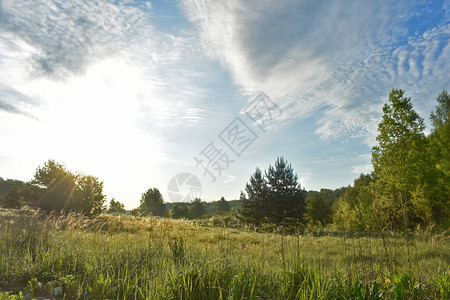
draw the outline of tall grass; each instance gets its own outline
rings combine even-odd
[[[280,233],[258,233],[243,230],[211,227],[201,227],[190,221],[103,215],[93,219],[75,215],[60,216],[8,211],[0,211],[0,292],[0,298],[19,297],[19,292],[36,296],[50,296],[54,290],[48,282],[56,282],[62,287],[63,293],[59,298],[74,299],[347,299],[374,299],[381,298],[404,299],[421,299],[425,298],[448,299],[450,282],[449,273],[449,244],[447,236],[424,233],[413,235],[409,240],[411,251],[411,273],[409,267],[406,243],[401,236],[393,235],[382,238],[356,235],[328,236],[303,235],[291,236]]]

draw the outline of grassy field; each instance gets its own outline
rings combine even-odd
[[[77,299],[379,299],[449,299],[450,275],[449,263],[450,257],[448,237],[444,234],[437,235],[426,233],[416,234],[410,237],[409,255],[404,236],[390,235],[383,238],[340,234],[319,236],[305,235],[288,236],[276,233],[259,233],[243,230],[201,226],[192,221],[103,215],[94,219],[71,215],[67,216],[45,216],[29,213],[2,210],[0,214],[0,299],[40,298]]]

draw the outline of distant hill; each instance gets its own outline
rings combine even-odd
[[[6,180],[1,177],[0,178],[0,197],[3,196],[15,186],[17,186],[19,189],[22,188],[25,183],[23,181],[11,179],[6,179]]]

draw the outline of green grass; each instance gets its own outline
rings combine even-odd
[[[30,294],[36,297],[53,295],[55,287],[47,283],[56,280],[64,292],[56,298],[75,299],[297,299],[421,299],[427,298],[449,299],[450,274],[449,265],[450,257],[447,235],[418,234],[411,237],[409,264],[405,240],[402,236],[392,235],[385,238],[385,242],[379,237],[360,237],[352,235],[328,236],[287,236],[234,229],[210,227],[201,227],[192,221],[103,215],[93,220],[74,215],[64,216],[46,216],[2,210],[0,214],[0,299],[20,299],[19,291],[24,295]]]

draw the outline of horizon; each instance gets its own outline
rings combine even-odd
[[[370,157],[383,107],[392,88],[403,89],[426,124],[428,133],[430,128],[429,115],[436,105],[437,96],[450,86],[450,1],[407,1],[320,3],[301,1],[266,1],[257,5],[241,1],[223,2],[188,0],[178,1],[109,1],[87,4],[82,1],[39,0],[29,4],[4,0],[0,5],[0,175],[5,179],[31,180],[37,167],[52,159],[65,164],[68,170],[96,176],[103,182],[108,204],[112,197],[125,204],[127,210],[137,207],[142,193],[153,187],[160,189],[167,203],[176,198],[174,188],[196,177],[190,184],[203,201],[236,200],[256,167],[264,170],[281,155],[291,163],[301,185],[307,190],[334,189],[351,185],[360,174],[371,172]]]

